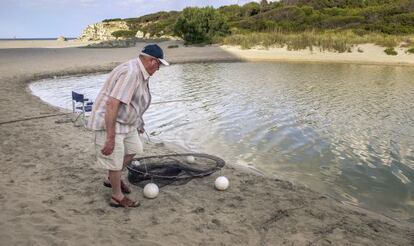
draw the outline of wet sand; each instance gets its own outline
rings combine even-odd
[[[60,49],[22,48],[18,49],[0,49],[0,137],[1,141],[0,170],[0,240],[3,245],[251,245],[414,245],[414,229],[411,224],[387,218],[381,215],[339,203],[327,196],[273,177],[264,176],[229,162],[222,172],[230,181],[230,188],[223,192],[217,191],[212,187],[217,174],[191,181],[185,185],[163,187],[157,199],[144,199],[141,189],[134,186],[132,196],[143,203],[139,208],[129,209],[112,208],[108,204],[111,190],[101,185],[106,171],[93,168],[94,158],[92,133],[69,122],[64,123],[67,116],[61,114],[66,112],[46,104],[29,93],[27,86],[33,80],[55,76],[109,71],[118,63],[136,57],[138,48],[104,49],[64,48]],[[239,61],[244,59],[219,47],[218,46],[166,49],[166,55],[170,63],[228,61]],[[172,151],[162,146],[146,143],[145,155],[167,154]],[[165,48],[170,43],[162,43]]]

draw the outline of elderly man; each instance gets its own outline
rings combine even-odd
[[[98,166],[108,170],[108,180],[104,181],[104,185],[112,188],[112,194],[110,205],[116,207],[138,207],[140,202],[129,199],[124,193],[131,193],[130,188],[121,180],[122,172],[136,154],[143,152],[143,145],[137,133],[144,133],[144,122],[142,116],[149,106],[151,101],[151,96],[148,85],[150,77],[159,69],[161,64],[170,65],[164,59],[163,50],[156,44],[150,44],[145,46],[137,58],[126,62],[116,67],[109,75],[94,104],[91,116],[87,127],[95,131],[95,147]]]

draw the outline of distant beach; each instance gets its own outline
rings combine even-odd
[[[141,189],[134,187],[132,196],[142,202],[141,207],[134,209],[115,209],[108,205],[110,191],[101,184],[106,172],[92,168],[94,157],[92,133],[71,123],[66,111],[48,105],[28,92],[27,84],[35,80],[57,76],[109,71],[119,63],[136,57],[144,43],[138,43],[136,47],[126,48],[86,49],[74,48],[85,44],[74,41],[34,40],[28,41],[0,41],[0,126],[1,152],[0,181],[1,186],[0,201],[0,239],[4,245],[215,245],[411,245],[414,240],[414,228],[411,223],[396,220],[374,213],[343,204],[327,196],[276,178],[264,176],[230,162],[222,172],[230,181],[230,188],[224,192],[216,191],[212,185],[216,175],[194,180],[185,185],[179,186],[170,185],[162,188],[158,198],[151,200],[143,198]],[[405,55],[372,59],[368,45],[363,54],[321,54],[314,60],[308,50],[302,52],[306,58],[300,59],[302,51],[289,54],[282,50],[243,50],[232,47],[209,46],[201,47],[185,47],[175,41],[160,43],[166,52],[167,59],[172,63],[261,60],[278,61],[322,62],[379,63],[398,65],[414,65]],[[145,155],[170,154],[171,150],[161,144],[146,143]],[[166,48],[177,43],[179,48]],[[371,52],[380,52],[379,48]]]
[[[57,38],[0,38],[0,41],[25,41],[29,40],[36,41],[51,40],[55,40],[56,42]],[[70,40],[74,40],[78,38],[70,37],[65,39]]]
[[[22,39],[0,39],[0,49],[26,48],[61,48],[76,47],[80,47],[85,46],[92,43],[97,43],[92,41],[88,42],[84,41],[80,41],[74,38],[69,38],[65,41],[57,41],[56,38],[24,38]]]

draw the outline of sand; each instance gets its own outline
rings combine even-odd
[[[195,179],[182,186],[167,186],[162,188],[158,198],[150,200],[143,197],[141,189],[134,186],[132,196],[141,201],[142,206],[133,209],[113,208],[108,205],[111,190],[101,185],[106,171],[93,168],[94,158],[92,133],[69,122],[65,123],[64,111],[46,104],[28,92],[28,83],[36,79],[64,75],[108,71],[120,62],[135,57],[137,48],[114,49],[52,48],[22,48],[18,49],[0,49],[0,153],[0,239],[1,245],[252,245],[414,245],[414,229],[412,225],[340,203],[327,196],[273,177],[265,176],[244,168],[229,163],[222,172],[230,181],[230,188],[226,191],[217,191],[212,187],[217,174],[200,179]],[[218,46],[165,49],[170,63],[209,61],[238,61],[243,59]],[[146,143],[145,155],[167,154],[172,151],[159,144]],[[165,48],[170,43],[162,43]]]
[[[81,47],[85,46],[89,44],[97,43],[97,41],[82,41],[74,39],[74,40],[61,41],[53,40],[0,40],[0,49],[21,48],[60,48],[77,47]]]
[[[392,65],[397,65],[414,66],[414,54],[407,53],[407,48],[396,48],[398,55],[387,55],[384,51],[385,48],[371,44],[361,44],[353,48],[351,53],[343,52],[345,53],[321,51],[316,48],[311,51],[307,50],[290,51],[286,48],[271,48],[267,49],[263,48],[243,49],[231,46],[222,46],[226,51],[244,60],[251,61],[279,61],[302,62],[340,63],[367,64]],[[358,48],[361,52],[358,52]]]

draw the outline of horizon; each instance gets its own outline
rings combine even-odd
[[[4,0],[0,2],[0,39],[34,39],[55,38],[62,36],[69,38],[78,38],[86,27],[91,24],[103,21],[104,19],[123,18],[132,18],[162,11],[180,11],[187,7],[201,7],[212,6],[216,8],[227,5],[236,4],[243,5],[249,2],[259,2],[259,0],[191,0],[184,1],[176,0],[154,0],[150,2],[146,2],[143,0],[125,0],[121,2],[110,0],[63,0],[58,2],[50,0]]]

